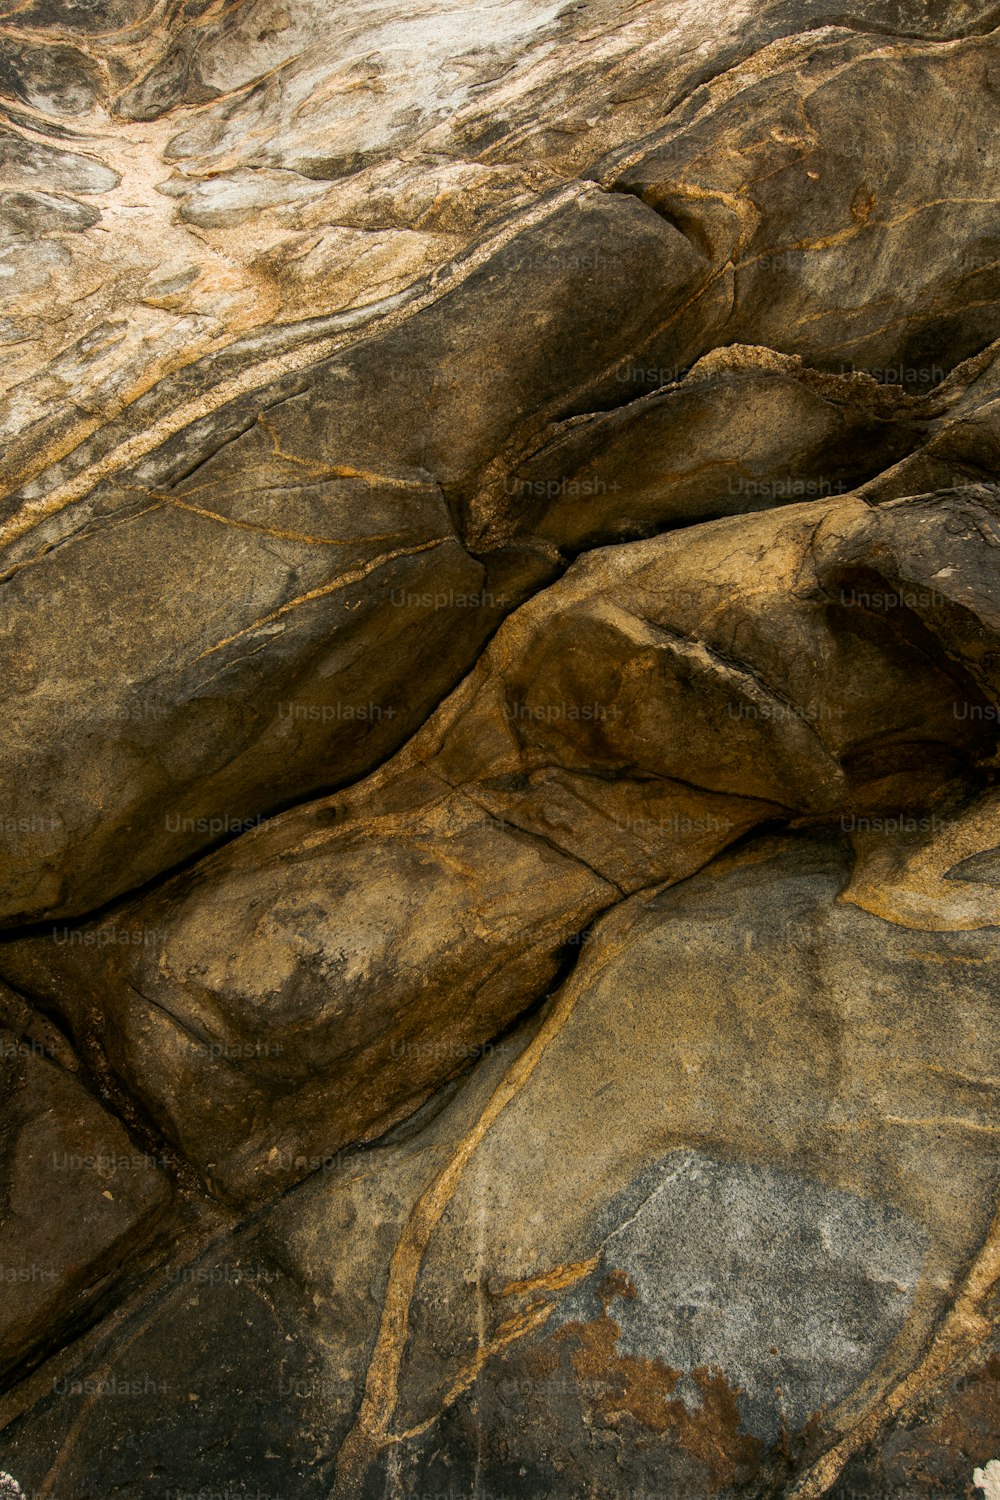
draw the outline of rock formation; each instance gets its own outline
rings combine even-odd
[[[0,685],[0,1493],[32,1500],[413,1500],[650,1500],[954,1500],[988,1494],[1000,1456],[1000,216],[1000,9],[976,0],[936,8],[911,0],[707,0],[704,5],[192,0],[0,0]]]

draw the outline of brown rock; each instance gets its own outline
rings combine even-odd
[[[45,1347],[64,1340],[113,1293],[131,1254],[148,1242],[171,1199],[171,1188],[155,1159],[132,1142],[123,1128],[87,1093],[78,1080],[50,1060],[36,1038],[0,1028],[0,1284],[0,1373],[6,1375]]]
[[[997,1174],[990,1060],[997,1052],[996,928],[919,934],[839,900],[852,864],[843,839],[802,835],[756,842],[673,888],[635,895],[594,928],[574,973],[543,1011],[484,1057],[471,1077],[382,1143],[340,1157],[202,1257],[198,1296],[174,1287],[132,1337],[115,1337],[102,1366],[119,1380],[169,1381],[138,1453],[126,1443],[130,1414],[114,1402],[85,1412],[71,1393],[28,1412],[9,1432],[9,1463],[32,1484],[74,1427],[64,1482],[85,1492],[91,1475],[132,1485],[152,1500],[152,1482],[131,1477],[155,1466],[158,1482],[220,1486],[292,1472],[303,1500],[392,1492],[483,1491],[576,1497],[582,1482],[616,1495],[669,1490],[709,1500],[751,1483],[763,1493],[792,1492],[829,1453],[824,1494],[857,1441],[923,1358],[953,1363],[987,1322]],[[937,1476],[961,1472],[952,1440],[899,1424],[873,1472],[903,1486],[929,1449]],[[971,1469],[989,1442],[988,1379],[950,1402]]]
[[[931,657],[922,638],[829,595],[840,557],[868,537],[873,512],[849,499],[722,521],[589,556],[507,621],[471,675],[396,759],[347,793],[283,815],[102,920],[8,943],[0,959],[8,979],[68,1017],[81,1046],[99,1056],[220,1194],[249,1200],[301,1175],[305,1161],[378,1134],[464,1065],[546,991],[566,945],[623,892],[689,875],[755,824],[778,817],[868,816],[930,795],[940,781],[972,774],[993,743],[987,724],[955,716],[958,685],[944,653]],[[922,522],[923,508],[912,504],[896,517],[902,535]],[[961,513],[945,498],[940,515]]]

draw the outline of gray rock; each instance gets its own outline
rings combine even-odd
[[[81,203],[74,199],[48,193],[24,190],[0,193],[0,230],[6,236],[32,236],[53,232],[65,232],[78,233],[90,228],[100,221],[100,212],[94,205]]]

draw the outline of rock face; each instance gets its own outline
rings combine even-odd
[[[938,10],[900,0],[681,5],[396,4],[186,0],[171,5],[0,0],[0,691],[0,1492],[45,1500],[281,1495],[283,1500],[681,1496],[704,1500],[989,1496],[996,1475],[1000,836],[1000,257],[994,144],[1000,125],[1000,13],[975,0]]]
[[[379,1131],[457,1070],[547,988],[566,945],[626,891],[687,875],[754,825],[782,816],[876,818],[940,783],[975,777],[994,747],[984,722],[989,700],[927,628],[884,629],[845,580],[872,576],[891,537],[899,552],[927,547],[924,501],[890,502],[879,525],[861,501],[791,505],[589,554],[503,625],[472,674],[397,758],[346,794],[280,816],[143,897],[92,923],[6,944],[7,977],[63,1013],[100,1067],[109,1067],[223,1197],[250,1198],[301,1175],[303,1163]],[[934,503],[933,524],[949,537],[979,525],[964,578],[995,596],[1000,582],[980,530],[1000,520],[994,495],[972,491]],[[471,999],[456,1016],[456,993]]]
[[[0,1325],[0,1366],[5,1377],[58,1334],[65,1338],[97,1299],[111,1294],[129,1259],[147,1243],[171,1198],[170,1185],[151,1155],[137,1151],[119,1122],[108,1115],[75,1076],[49,1058],[44,1024],[22,1032],[0,1029],[0,1062],[3,1068],[2,1143],[3,1218],[0,1224],[0,1279],[5,1290]]]
[[[193,1301],[177,1290],[123,1350],[101,1356],[120,1381],[171,1379],[162,1430],[128,1447],[128,1414],[109,1406],[85,1425],[65,1480],[83,1492],[98,1464],[107,1483],[234,1483],[243,1469],[267,1478],[292,1469],[302,1495],[467,1492],[579,1495],[581,1482],[601,1493],[733,1494],[756,1477],[775,1489],[863,1422],[935,1338],[953,1353],[969,1325],[950,1332],[946,1310],[975,1280],[999,1178],[987,1062],[997,1054],[996,965],[1000,956],[994,927],[920,935],[842,901],[852,855],[842,834],[764,840],[654,895],[639,893],[590,932],[573,974],[537,1018],[489,1051],[468,1081],[405,1133],[330,1163],[202,1263],[208,1295]],[[32,1484],[80,1409],[73,1398],[14,1426],[12,1450]],[[203,1406],[233,1438],[229,1452],[198,1448]],[[251,1360],[233,1367],[236,1330],[253,1329]]]

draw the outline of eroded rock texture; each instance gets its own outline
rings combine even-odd
[[[0,0],[0,690],[0,1493],[32,1500],[369,1500],[378,1497],[972,1500],[998,1473],[1000,725],[1000,10],[888,0],[687,3],[319,4],[312,0]]]

